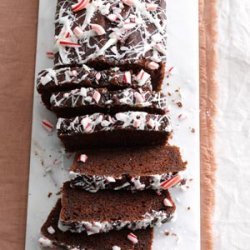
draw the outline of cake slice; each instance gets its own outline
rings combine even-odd
[[[79,233],[86,231],[88,235],[107,232],[114,230],[120,230],[124,228],[132,230],[144,229],[148,227],[159,226],[171,219],[175,210],[175,205],[167,191],[163,191],[162,195],[157,195],[154,191],[150,190],[133,193],[125,191],[101,190],[96,193],[91,193],[84,190],[76,189],[72,189],[70,186],[70,182],[66,182],[63,187],[62,194],[62,208],[58,225],[60,230],[65,231],[70,231],[75,233]]]
[[[156,86],[160,86],[163,79],[165,70],[167,30],[166,27],[166,0],[149,0],[123,1],[119,0],[91,1],[83,0],[78,4],[78,0],[58,0],[55,24],[55,33],[56,39],[55,50],[56,50],[54,63],[56,67],[61,67],[67,65],[79,65],[86,64],[97,69],[102,69],[117,66],[123,69],[142,69],[151,75],[153,82]]]
[[[110,115],[99,113],[91,114],[93,115],[78,116],[74,118],[59,118],[57,124],[58,135],[64,144],[66,150],[70,152],[77,151],[88,148],[123,146],[150,145],[165,144],[171,133],[171,128],[168,116],[166,115],[161,115],[151,114],[144,112],[122,112],[114,115]]]
[[[132,250],[130,249],[139,250],[151,250],[151,247],[153,239],[153,230],[149,228],[145,230],[139,230],[132,232],[135,236],[135,241],[129,240],[133,236],[129,230],[112,231],[108,233],[97,234],[88,236],[85,232],[77,234],[74,234],[70,232],[63,232],[58,228],[58,224],[61,207],[61,200],[58,200],[54,208],[49,215],[46,221],[43,225],[41,229],[41,237],[39,241],[42,247],[47,248],[57,249],[57,248],[70,250]],[[134,244],[136,241],[139,243]]]
[[[109,91],[106,89],[81,88],[65,92],[59,92],[52,94],[50,101],[51,105],[51,110],[56,113],[57,117],[68,117],[68,118],[80,115],[90,114],[97,113],[107,113],[114,114],[119,112],[130,111],[142,111],[150,113],[159,114],[165,114],[167,110],[167,98],[163,93],[159,92],[153,92],[149,91],[137,90],[130,88],[114,91]]]
[[[70,169],[71,185],[73,187],[80,188],[92,192],[97,192],[98,190],[105,189],[122,190],[122,189],[135,191],[148,189],[159,190],[164,189],[166,182],[172,180],[173,178],[177,179],[176,182],[171,183],[174,185],[181,179],[176,177],[179,172],[185,170],[187,163],[182,160],[179,148],[174,146],[165,145],[163,146],[158,146],[123,148],[118,148],[94,150],[86,150],[81,153],[77,153],[74,161]]]
[[[127,88],[140,88],[144,90],[152,90],[152,84],[150,75],[143,71],[134,69],[123,71],[117,67],[104,70],[98,71],[85,65],[75,67],[65,67],[56,69],[52,68],[46,69],[42,71],[38,74],[37,81],[37,91],[42,95],[42,99],[46,107],[50,109],[50,97],[54,92],[65,91],[76,89],[83,87],[102,88],[106,88],[110,90],[115,90]],[[144,78],[140,79],[142,74],[143,72]]]

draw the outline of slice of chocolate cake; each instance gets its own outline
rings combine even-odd
[[[166,58],[166,42],[167,38],[166,21],[166,0],[134,0],[136,1],[118,0],[94,1],[83,0],[79,2],[76,0],[58,0],[55,24],[56,48],[55,59],[55,66],[59,67],[67,65],[76,65],[87,64],[97,69],[102,69],[117,66],[123,69],[143,69],[150,74],[156,87],[161,85],[164,75],[164,70]]]
[[[157,195],[154,191],[150,190],[133,193],[125,191],[101,190],[95,194],[79,189],[72,189],[70,186],[70,182],[66,182],[63,187],[62,194],[62,209],[60,214],[60,218],[58,226],[60,230],[79,233],[86,231],[88,235],[93,234],[107,232],[114,230],[120,230],[124,228],[133,230],[144,229],[148,227],[159,226],[171,219],[175,210],[175,205],[167,191],[163,191],[161,195]]]
[[[55,207],[51,212],[48,217],[41,229],[41,237],[39,241],[42,247],[46,248],[74,250],[132,250],[130,249],[138,250],[151,250],[151,248],[153,237],[153,230],[149,228],[145,230],[138,230],[133,232],[133,235],[130,230],[110,231],[112,232],[92,235],[88,236],[85,232],[76,234],[69,232],[63,232],[58,228],[58,224],[61,207],[61,200],[58,201]]]
[[[125,112],[121,113],[118,113],[114,115],[110,115],[99,113],[67,119],[68,118],[59,118],[57,124],[58,135],[64,144],[67,151],[77,151],[88,148],[99,148],[108,146],[112,147],[117,146],[131,146],[144,145],[142,146],[150,145],[165,144],[171,134],[171,128],[168,116],[166,115],[160,115],[150,114],[143,112]]]
[[[105,113],[114,114],[119,112],[130,111],[142,111],[150,113],[159,114],[165,114],[167,110],[167,98],[163,93],[159,92],[143,91],[139,89],[137,90],[129,88],[123,90],[113,91],[109,91],[106,89],[80,88],[82,89],[77,89],[66,92],[59,92],[52,94],[50,101],[51,105],[51,110],[56,113],[57,117],[64,117],[68,118],[82,115],[97,113]]]
[[[182,160],[179,148],[174,146],[167,146],[157,146],[125,148],[102,149],[98,150],[86,150],[81,153],[76,154],[75,159],[70,169],[71,185],[73,187],[80,188],[92,192],[96,192],[101,189],[126,190],[133,190],[131,191],[148,189],[159,190],[164,189],[164,183],[176,176],[179,171],[184,171],[187,163]]]
[[[67,91],[83,87],[102,88],[106,88],[110,90],[115,90],[127,88],[140,88],[144,90],[152,90],[152,86],[151,79],[150,75],[143,71],[131,69],[132,70],[122,71],[118,68],[111,68],[106,70],[98,71],[85,65],[77,67],[67,67],[56,69],[51,68],[41,71],[38,76],[37,81],[37,88],[38,92],[42,95],[42,99],[46,107],[50,109],[50,97],[52,93],[62,91]],[[141,79],[142,74],[145,76]]]

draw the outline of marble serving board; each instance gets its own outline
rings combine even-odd
[[[176,219],[160,228],[155,228],[153,250],[171,250],[175,249],[184,250],[200,250],[200,172],[199,153],[200,149],[199,140],[199,72],[198,27],[198,0],[167,0],[168,33],[168,60],[167,69],[174,68],[165,82],[164,91],[172,93],[169,97],[171,118],[174,129],[174,136],[170,143],[180,147],[184,158],[188,163],[188,169],[183,175],[189,180],[184,188],[177,188],[171,189],[171,193],[177,205],[177,214]],[[56,201],[60,196],[59,192],[63,182],[68,179],[68,171],[73,155],[65,154],[61,144],[56,135],[56,131],[48,132],[41,126],[41,120],[46,119],[55,124],[57,119],[51,112],[47,111],[41,102],[40,97],[35,89],[34,94],[32,140],[30,159],[30,171],[26,239],[26,250],[33,250],[40,249],[38,242],[41,226]],[[36,76],[40,70],[53,66],[53,62],[46,57],[46,52],[53,48],[54,36],[54,17],[56,5],[56,0],[40,0],[38,27],[38,32],[36,62]],[[178,107],[177,102],[182,102],[183,108]]]

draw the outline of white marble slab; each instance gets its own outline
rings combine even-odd
[[[174,127],[174,138],[170,143],[180,146],[185,160],[189,162],[185,175],[193,180],[190,184],[190,188],[185,192],[179,189],[171,191],[177,206],[177,218],[175,221],[165,225],[161,228],[155,229],[155,236],[153,246],[153,250],[172,250],[176,249],[183,250],[196,250],[200,249],[200,192],[199,187],[200,181],[199,177],[200,173],[199,156],[199,91],[198,32],[198,0],[168,0],[168,31],[169,35],[168,44],[168,68],[174,65],[174,75],[169,79],[170,85],[170,89],[174,90],[180,87],[184,106],[182,109],[174,107],[172,109],[172,120]],[[46,119],[55,122],[55,116],[45,109],[41,103],[39,96],[35,90],[34,98],[32,142],[30,168],[29,191],[27,226],[26,241],[26,250],[35,250],[40,248],[37,242],[39,235],[41,226],[59,196],[55,194],[60,190],[61,183],[68,178],[67,170],[70,164],[70,159],[64,154],[60,143],[56,136],[55,132],[51,134],[47,133],[41,126],[41,120]],[[56,0],[40,0],[38,31],[36,70],[36,75],[41,70],[52,66],[52,62],[46,58],[45,53],[53,47],[54,16]],[[185,112],[187,118],[180,122],[177,117]],[[165,230],[169,231],[171,235],[167,237],[164,233]],[[195,129],[195,133],[190,132],[193,127]],[[49,199],[48,196],[49,192],[53,193]]]

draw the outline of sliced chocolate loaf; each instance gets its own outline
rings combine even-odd
[[[151,250],[152,241],[153,239],[153,230],[149,228],[145,230],[138,230],[133,232],[135,237],[131,239],[132,235],[130,230],[110,231],[112,232],[92,235],[88,236],[85,232],[76,234],[69,232],[62,232],[58,227],[59,217],[61,209],[61,200],[59,200],[54,208],[49,215],[46,221],[41,229],[41,237],[39,241],[42,247],[46,248],[73,250],[132,250],[130,249],[139,250]]]
[[[185,170],[187,164],[182,160],[179,148],[174,146],[167,146],[154,146],[144,147],[122,148],[104,149],[96,150],[85,150],[84,152],[76,154],[75,159],[70,169],[71,186],[93,192],[103,189],[123,190],[133,190],[131,191],[148,189],[159,190],[164,189],[164,185],[167,180],[171,180],[179,172]]]
[[[171,128],[168,116],[166,115],[160,115],[150,114],[143,112],[124,112],[111,115],[96,113],[91,115],[81,116],[69,119],[65,118],[59,118],[57,124],[58,135],[64,144],[67,151],[77,151],[88,148],[123,146],[152,145],[165,144],[171,134]]]
[[[113,91],[109,91],[106,89],[81,88],[65,92],[59,92],[52,94],[50,101],[51,105],[51,110],[56,113],[57,117],[64,117],[68,118],[82,115],[97,113],[107,113],[114,114],[119,112],[130,111],[142,111],[150,113],[159,114],[165,114],[167,110],[167,100],[164,94],[159,92],[143,91],[139,89],[137,90],[129,88],[123,90]]]
[[[77,65],[86,64],[97,69],[102,69],[117,66],[123,69],[143,69],[151,75],[156,88],[161,85],[164,75],[164,70],[166,58],[166,42],[167,38],[166,21],[166,0],[138,0],[134,1],[120,0],[92,1],[82,0],[79,4],[77,0],[58,0],[55,25],[56,44],[55,63],[57,67],[68,65]]]
[[[46,107],[50,109],[50,97],[54,92],[65,91],[76,89],[83,87],[102,88],[106,88],[110,90],[115,90],[127,88],[140,88],[144,90],[152,90],[152,86],[151,79],[150,75],[143,71],[135,70],[133,69],[125,71],[122,71],[118,68],[111,68],[106,70],[98,71],[85,65],[77,67],[68,67],[56,69],[47,69],[40,72],[37,79],[37,88],[38,92],[42,95],[42,99]],[[140,76],[143,74],[143,77]]]
[[[70,182],[66,182],[63,187],[62,194],[62,209],[60,214],[60,218],[58,226],[61,231],[70,231],[76,233],[80,233],[86,231],[88,235],[107,232],[114,230],[120,230],[124,228],[133,230],[144,229],[148,227],[159,226],[171,219],[175,210],[175,205],[167,191],[163,191],[162,195],[157,195],[154,191],[150,190],[133,193],[125,191],[101,190],[95,194],[79,189],[72,189],[70,186]]]

